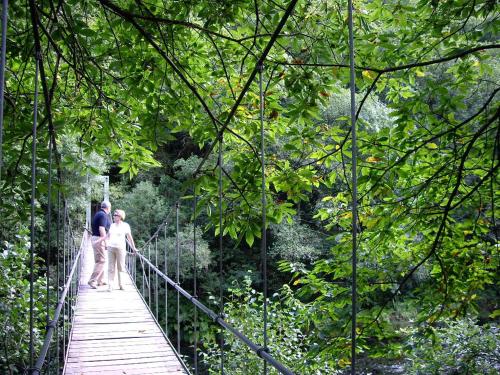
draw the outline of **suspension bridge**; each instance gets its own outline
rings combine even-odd
[[[128,251],[126,261],[127,273],[122,276],[123,291],[119,289],[107,290],[112,280],[104,279],[105,284],[92,289],[88,283],[94,264],[94,257],[88,229],[84,231],[78,246],[65,203],[62,219],[56,224],[61,227],[60,245],[63,249],[63,257],[60,261],[61,277],[65,282],[52,320],[48,320],[46,337],[38,358],[29,373],[33,374],[50,373],[61,373],[69,375],[118,374],[199,374],[198,312],[205,313],[214,322],[247,345],[257,356],[283,374],[294,374],[291,370],[274,358],[267,348],[254,342],[226,321],[224,313],[212,311],[196,297],[196,272],[194,276],[195,284],[195,293],[191,294],[180,286],[179,269],[181,250],[179,242],[179,203],[175,206],[165,221],[136,255]],[[181,330],[180,301],[181,295],[196,307],[191,317],[195,340],[191,356],[181,356]],[[169,230],[168,225],[175,229],[175,251],[171,252],[158,246],[158,239]],[[174,329],[174,338],[171,342],[168,335],[168,310],[176,310],[175,322],[170,322]],[[223,366],[224,344],[222,340],[221,345],[221,367]],[[176,296],[173,302],[169,302],[169,288]],[[196,270],[196,247],[194,246],[193,269]],[[174,269],[168,269],[168,263],[174,264]],[[163,317],[164,327],[159,323]],[[193,205],[196,210],[196,198]],[[184,363],[187,358],[190,364]],[[193,238],[197,238],[194,230]]]
[[[81,271],[78,284],[78,295],[63,374],[71,375],[114,374],[187,374],[185,365],[176,353],[142,298],[128,274],[122,276],[123,290],[116,290],[109,292],[106,286],[94,290],[87,284],[93,269],[94,262],[93,251],[87,236],[85,236],[82,249]]]
[[[219,370],[221,374],[228,373],[224,359],[224,335],[233,335],[262,361],[263,374],[267,374],[270,368],[283,374],[294,374],[289,368],[275,358],[268,348],[267,323],[266,213],[265,153],[263,119],[264,97],[262,85],[263,63],[298,1],[292,0],[288,5],[279,23],[270,38],[229,114],[217,131],[216,138],[206,150],[206,154],[194,174],[198,174],[210,154],[218,146],[219,194],[219,230],[223,233],[222,175],[223,161],[223,135],[248,89],[258,75],[260,90],[261,155],[262,174],[262,282],[264,298],[262,341],[254,342],[228,322],[224,310],[224,299],[221,288],[219,312],[213,311],[198,299],[196,283],[196,267],[194,267],[194,286],[192,294],[180,285],[179,274],[179,204],[170,212],[175,212],[175,219],[165,222],[145,245],[138,256],[127,256],[128,274],[125,283],[125,291],[114,291],[110,293],[103,289],[90,289],[87,283],[93,260],[87,233],[80,235],[75,233],[68,212],[68,203],[60,197],[61,213],[57,221],[57,247],[62,250],[62,255],[58,255],[57,279],[63,281],[56,294],[57,304],[53,313],[49,312],[52,291],[47,287],[47,324],[43,346],[35,349],[33,329],[34,312],[33,291],[34,277],[31,273],[30,330],[30,361],[26,372],[30,374],[64,373],[69,375],[114,374],[175,374],[200,373],[198,342],[198,313],[206,314],[221,331],[219,336],[220,356]],[[38,81],[46,83],[43,67],[40,40],[34,2],[30,2],[35,40],[35,86],[33,126],[31,226],[31,270],[35,251],[35,198],[36,154],[38,99]],[[159,268],[157,247],[150,255],[151,247],[155,247],[162,230],[172,221],[176,223],[175,279],[171,279],[172,272]],[[181,349],[179,300],[182,295],[193,307],[192,324],[194,331],[194,342],[188,366],[180,355]],[[356,318],[356,255],[356,181],[353,181],[354,192],[353,215],[353,304],[352,327],[352,373],[355,374]],[[353,144],[355,145],[354,62],[352,46],[352,4],[349,0],[351,91],[351,113]],[[168,339],[168,289],[176,295],[175,345]],[[52,155],[55,142],[49,141],[48,225],[50,229]],[[2,77],[0,97],[3,97],[3,74],[5,67],[6,1],[4,1],[3,14]],[[219,235],[221,282],[223,277],[222,264],[222,235]],[[193,188],[194,213],[193,217],[196,222],[196,194]],[[159,326],[160,314],[165,314],[165,327]],[[196,245],[194,245],[194,263],[196,266]],[[3,106],[0,112],[3,127]],[[354,166],[356,150],[353,148]],[[196,244],[196,232],[192,238]],[[47,269],[47,281],[51,277]],[[43,90],[47,94],[45,84]]]

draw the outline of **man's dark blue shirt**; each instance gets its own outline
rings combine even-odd
[[[100,236],[99,227],[101,226],[105,227],[106,231],[107,232],[108,232],[111,224],[109,217],[104,210],[101,209],[101,210],[96,213],[93,218],[91,225],[92,231],[92,235],[95,236]]]

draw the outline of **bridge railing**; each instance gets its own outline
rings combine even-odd
[[[253,341],[238,329],[228,322],[229,318],[226,314],[214,311],[201,301],[198,296],[196,276],[197,262],[195,214],[191,217],[193,222],[184,222],[183,229],[192,227],[193,237],[187,245],[185,237],[183,246],[181,246],[181,236],[179,212],[180,204],[176,204],[169,216],[136,255],[129,250],[127,258],[127,268],[136,286],[164,334],[171,343],[179,356],[190,362],[193,374],[198,374],[201,368],[206,369],[207,365],[201,361],[199,347],[199,332],[198,313],[204,314],[216,325],[221,329],[228,332],[247,346],[253,353],[282,374],[294,374],[291,370],[274,358],[267,348]],[[181,262],[186,262],[186,258],[192,258],[193,264],[189,268],[194,274],[194,283],[189,283],[190,292],[186,287],[181,286]],[[189,348],[186,348],[186,339],[182,337],[182,324],[190,324],[193,330],[194,342],[189,342]],[[192,308],[187,311],[181,311],[181,297],[185,299]],[[186,250],[192,253],[187,256],[181,252]],[[176,243],[166,243],[170,240]],[[184,272],[187,267],[184,263]],[[225,356],[222,351],[221,357]],[[193,350],[188,349],[192,346]]]
[[[81,261],[83,252],[87,247],[90,237],[86,229],[83,233],[79,247],[68,218],[66,216],[62,232],[62,242],[59,250],[56,280],[62,280],[63,284],[57,287],[58,292],[56,297],[57,301],[51,319],[47,316],[46,334],[37,359],[30,373],[36,375],[43,373],[48,374],[52,373],[59,374],[63,367],[66,357],[67,350],[70,338],[71,327],[74,316],[74,308],[76,304],[79,282],[81,274]]]

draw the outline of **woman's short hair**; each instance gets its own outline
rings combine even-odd
[[[124,210],[118,209],[116,209],[115,212],[117,214],[121,217],[122,220],[125,220],[126,215]]]

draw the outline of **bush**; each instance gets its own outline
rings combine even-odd
[[[325,235],[320,234],[312,229],[295,221],[290,224],[286,220],[281,223],[271,226],[273,233],[273,243],[269,252],[270,256],[280,259],[292,262],[311,262],[318,259],[327,252],[327,247],[324,239]]]
[[[156,246],[151,245],[151,250],[148,249],[148,245],[144,250],[144,255],[150,259],[155,264],[158,259],[158,266],[161,270],[165,270],[165,256],[167,259],[168,276],[175,279],[177,263],[176,250],[176,239],[175,234],[166,238],[160,238],[157,242]],[[179,233],[179,249],[180,253],[179,266],[179,273],[181,279],[193,278],[194,245],[193,238],[193,226],[190,224],[182,228]],[[203,239],[200,228],[197,227],[196,246],[196,256],[197,262],[196,267],[198,272],[203,272],[207,270],[211,262],[211,253],[207,241]],[[158,249],[157,255],[154,248]]]
[[[130,224],[133,236],[137,247],[139,247],[150,238],[167,215],[169,209],[166,205],[164,199],[159,195],[158,188],[148,181],[138,183],[130,192],[124,194],[123,198],[112,203],[114,209],[123,209],[126,213],[126,221]]]
[[[500,341],[499,330],[496,325],[486,326],[478,326],[471,318],[455,321],[445,321],[442,327],[436,328],[428,326],[424,329],[409,329],[410,337],[408,341],[408,354],[406,368],[406,373],[419,375],[426,374],[498,374],[500,370]]]
[[[0,373],[5,374],[23,373],[28,366],[30,329],[29,325],[30,309],[30,269],[29,265],[30,257],[30,248],[29,237],[25,234],[16,236],[15,242],[2,242],[0,257],[0,322],[1,326],[0,349]],[[40,346],[45,334],[45,304],[46,280],[42,277],[38,277],[34,284],[34,309],[35,319],[34,330],[35,354]],[[41,259],[35,258],[35,276]]]
[[[312,359],[308,356],[308,351],[314,344],[309,337],[308,332],[308,307],[295,298],[290,288],[285,285],[280,292],[275,294],[268,302],[268,328],[267,332],[269,352],[274,358],[298,374],[336,374],[332,364]],[[251,287],[251,277],[247,274],[241,286],[234,283],[229,290],[231,294],[224,307],[227,322],[244,334],[254,343],[262,346],[263,324],[263,295]],[[233,335],[225,332],[225,368],[228,373],[235,374],[257,374],[262,372],[263,362],[249,347]],[[205,362],[210,367],[209,374],[215,374],[219,372],[220,351],[213,331],[212,335],[204,336],[205,349],[203,355]],[[268,374],[278,374],[274,367],[268,365]],[[212,300],[217,303],[216,299]]]

